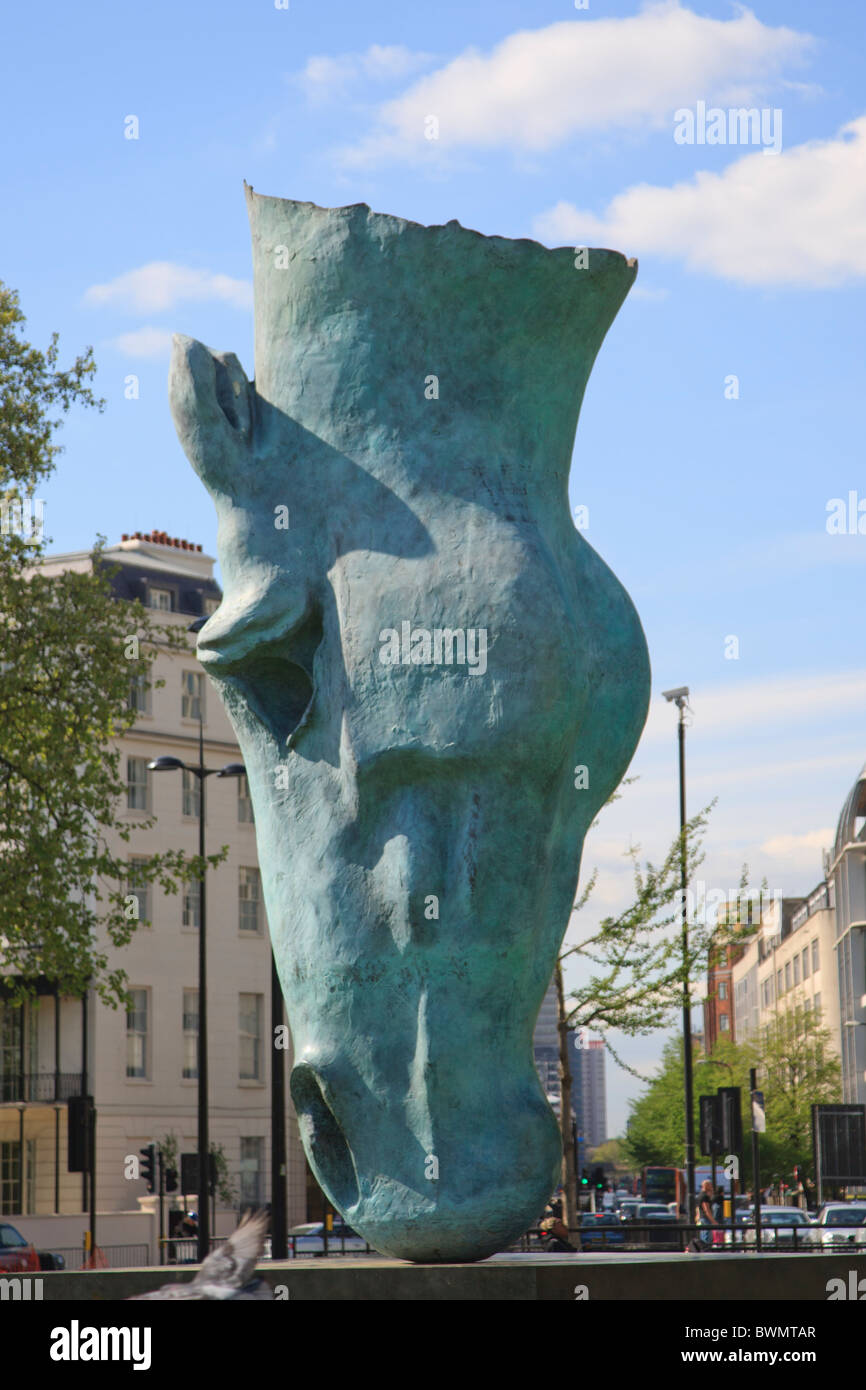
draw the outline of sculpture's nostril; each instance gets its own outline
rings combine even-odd
[[[306,1150],[317,1176],[335,1205],[344,1212],[356,1204],[360,1195],[356,1171],[351,1152],[338,1122],[324,1096],[322,1082],[313,1067],[306,1063],[300,1063],[292,1069],[290,1085],[293,1100]]]

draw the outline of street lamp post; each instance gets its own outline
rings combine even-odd
[[[687,860],[685,768],[685,714],[689,693],[688,687],[680,687],[663,693],[665,699],[676,704],[679,712],[678,727],[679,797],[681,843],[680,866],[682,923],[682,962],[683,980],[682,1013],[684,1070],[685,1145],[687,1197],[689,1216],[693,1215],[694,1201],[695,1154],[694,1147],[692,1034],[691,1029],[691,1009],[688,948]]]
[[[211,1236],[209,1191],[210,1159],[208,1097],[207,982],[205,823],[205,783],[208,776],[215,775],[220,778],[245,776],[245,766],[239,763],[228,764],[220,769],[204,767],[202,700],[200,692],[199,699],[199,760],[197,765],[185,763],[173,756],[162,756],[148,763],[148,770],[156,772],[187,771],[199,779],[199,847],[200,869],[198,982],[199,1008],[197,1057],[198,1087],[198,1174],[199,1178],[198,1211],[197,1258],[202,1262],[209,1253]],[[190,626],[189,631],[197,632],[205,620],[200,620]]]

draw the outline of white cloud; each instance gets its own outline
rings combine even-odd
[[[338,96],[353,83],[361,80],[374,81],[400,81],[434,61],[434,55],[425,52],[413,51],[401,45],[381,45],[373,44],[365,51],[334,56],[318,55],[310,57],[303,71],[291,78],[303,89],[309,100],[318,104]]]
[[[700,172],[692,179],[669,188],[639,184],[614,197],[601,218],[562,202],[534,219],[535,236],[556,243],[624,247],[629,255],[650,253],[682,259],[689,268],[745,284],[830,287],[866,277],[866,115],[845,126],[837,138],[810,142],[777,154],[751,153],[728,166],[721,174]]]
[[[660,302],[667,298],[669,291],[665,288],[658,288],[646,287],[639,285],[634,285],[630,293],[630,298],[643,300],[655,303]]]
[[[153,262],[124,273],[107,283],[91,286],[85,293],[85,302],[97,305],[115,305],[145,312],[158,312],[171,309],[185,301],[221,301],[239,308],[249,308],[252,303],[252,287],[249,282],[204,270],[187,267],[169,262]]]
[[[139,329],[122,334],[112,340],[110,344],[124,355],[137,358],[152,358],[169,357],[172,345],[172,333],[150,326],[145,326]]]
[[[676,0],[662,0],[627,18],[564,20],[541,29],[510,34],[487,55],[472,48],[379,108],[378,128],[358,144],[340,152],[343,163],[360,165],[415,156],[422,148],[497,147],[536,152],[553,149],[582,132],[607,128],[673,128],[673,110],[698,101],[744,103],[781,82],[784,67],[802,61],[814,43],[810,35],[784,27],[768,27],[744,8],[731,20],[714,20],[697,15]],[[440,120],[438,140],[425,137],[425,119],[432,114]]]
[[[835,828],[826,827],[819,830],[798,834],[778,835],[767,840],[760,846],[761,853],[779,860],[791,861],[796,864],[801,863],[805,852],[817,851],[809,854],[810,860],[818,864],[821,850],[832,846],[835,836]]]
[[[812,719],[831,726],[846,712],[856,712],[866,706],[866,671],[810,673],[734,683],[709,689],[692,689],[690,700],[704,738],[770,725],[776,730]],[[676,712],[655,693],[641,745],[672,739]]]

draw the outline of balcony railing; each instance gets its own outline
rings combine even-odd
[[[32,1073],[8,1072],[0,1074],[0,1104],[20,1103],[45,1103],[64,1102],[72,1096],[81,1094],[81,1073],[45,1071]]]

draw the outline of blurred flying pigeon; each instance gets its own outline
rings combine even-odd
[[[261,1278],[252,1278],[256,1264],[262,1254],[265,1236],[269,1223],[269,1213],[260,1211],[243,1219],[227,1242],[210,1253],[191,1282],[166,1284],[154,1291],[134,1296],[128,1301],[151,1300],[273,1300],[274,1295],[269,1285]]]

